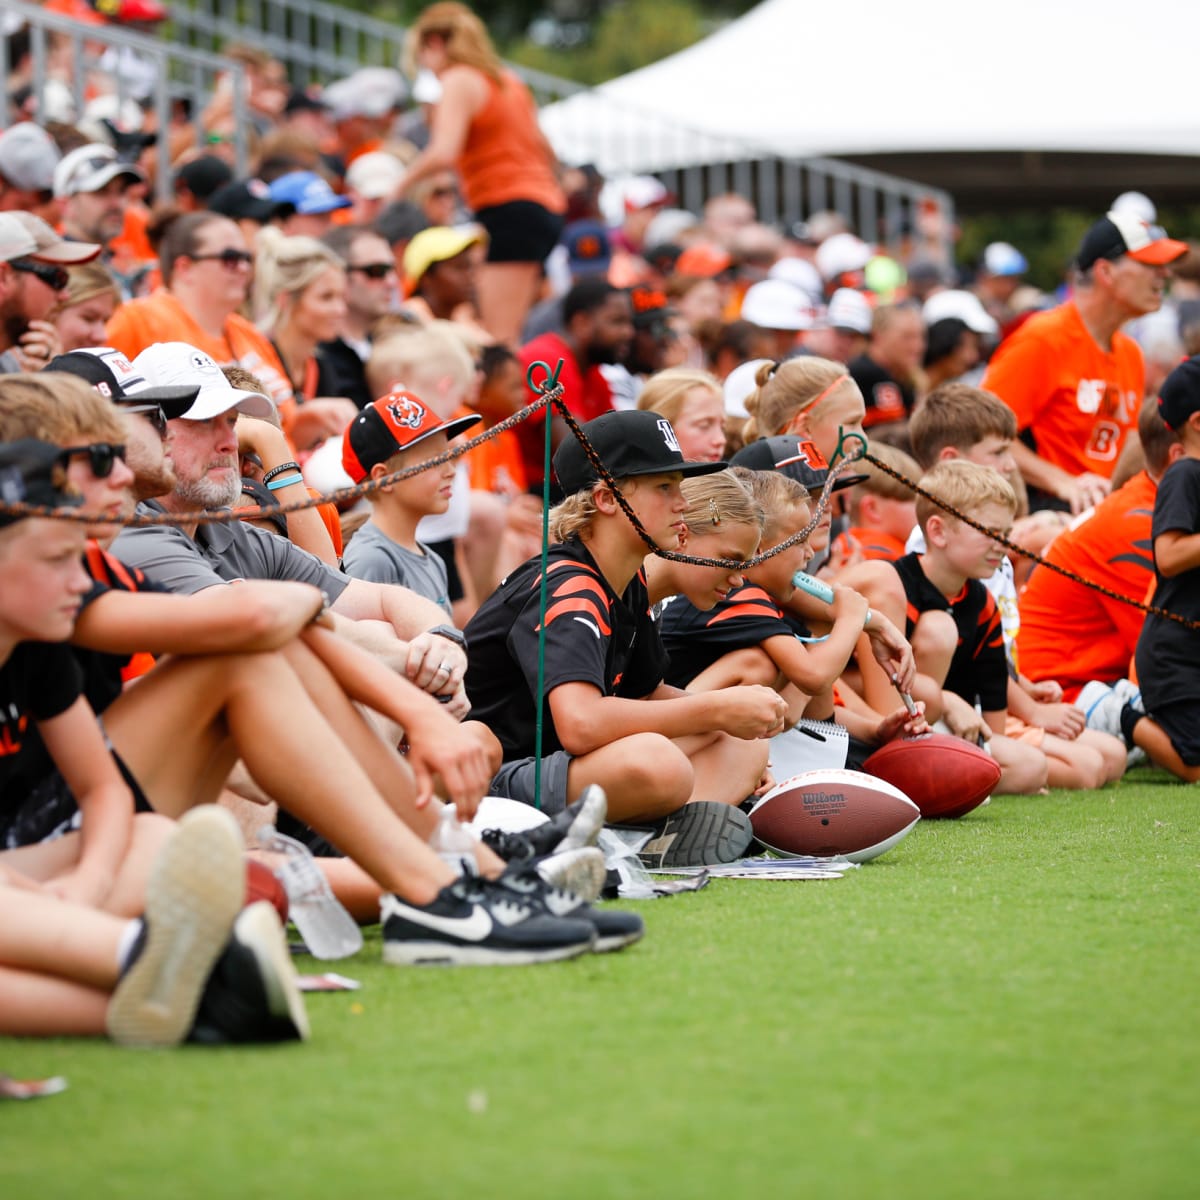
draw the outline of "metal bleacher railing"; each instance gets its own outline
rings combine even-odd
[[[592,162],[607,175],[654,173],[676,194],[680,206],[699,212],[709,195],[736,190],[753,200],[763,221],[786,224],[820,209],[836,209],[866,238],[889,243],[915,224],[916,206],[933,201],[951,224],[954,206],[949,194],[912,181],[831,159],[780,157],[746,139],[719,138],[624,106],[596,90],[544,73],[513,65],[537,98],[548,135],[563,162]],[[298,87],[346,76],[362,65],[398,66],[405,33],[403,26],[320,0],[175,0],[163,38],[149,38],[108,26],[83,26],[17,0],[5,0],[4,9],[30,24],[36,89],[45,79],[47,45],[50,33],[69,36],[76,66],[96,64],[95,44],[105,47],[110,59],[124,52],[146,56],[157,65],[153,100],[160,127],[166,127],[173,99],[186,96],[197,114],[204,108],[218,73],[228,72],[234,88],[236,150],[240,167],[246,162],[247,92],[243,67],[218,53],[232,41],[263,48],[284,65],[290,82]],[[165,146],[160,146],[160,196],[168,183]],[[74,70],[76,98],[81,97],[85,71]],[[9,75],[5,40],[0,38],[0,67]],[[124,81],[117,70],[115,84],[119,94]]]
[[[891,240],[915,224],[915,206],[933,200],[951,225],[954,205],[948,193],[905,179],[825,158],[790,159],[759,150],[751,140],[719,139],[604,100],[609,126],[601,138],[580,138],[574,108],[599,93],[571,81],[513,64],[543,110],[548,134],[563,162],[594,162],[606,174],[654,172],[672,190],[681,206],[699,212],[708,196],[732,189],[749,196],[766,222],[789,223],[820,209],[835,208],[869,240]],[[398,65],[405,35],[403,26],[319,0],[177,0],[172,7],[173,36],[194,47],[213,50],[233,39],[260,46],[285,64],[292,84],[303,85],[345,75],[363,65]]]
[[[0,76],[10,81],[13,70],[11,33],[22,26],[28,29],[32,72],[30,81],[34,96],[44,97],[51,76],[51,57],[63,62],[64,52],[71,65],[62,81],[70,90],[75,119],[82,116],[94,82],[122,101],[131,96],[131,79],[149,80],[149,99],[156,129],[169,129],[175,104],[182,100],[197,116],[210,101],[219,77],[226,76],[232,91],[233,119],[232,142],[239,172],[248,170],[246,131],[248,127],[247,84],[243,65],[217,54],[134,33],[112,25],[89,25],[17,0],[4,0],[3,15],[8,23],[0,40]],[[156,147],[156,190],[160,200],[172,196],[169,139],[160,137]],[[0,105],[0,128],[8,119],[7,105]],[[197,140],[202,140],[205,133],[197,121]],[[44,107],[38,119],[46,118]]]

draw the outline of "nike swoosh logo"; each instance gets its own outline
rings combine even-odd
[[[601,636],[599,629],[595,623],[588,619],[580,616],[576,616],[572,619],[587,626],[593,633],[599,641]]]
[[[470,916],[463,918],[452,918],[444,917],[419,909],[410,908],[407,915],[410,920],[464,941],[479,942],[486,938],[493,930],[493,922],[487,911],[480,904],[474,904]]]

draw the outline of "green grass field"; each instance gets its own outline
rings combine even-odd
[[[840,880],[824,882],[717,881],[703,892],[642,904],[649,936],[627,953],[534,969],[404,970],[380,966],[377,940],[341,970],[364,981],[362,992],[309,997],[314,1034],[310,1045],[258,1050],[121,1051],[103,1044],[0,1041],[0,1069],[20,1077],[66,1074],[71,1089],[60,1097],[0,1107],[0,1197],[574,1197],[956,1197],[1186,1197],[1200,1193],[1200,1034],[1197,1029],[1200,802],[1192,789],[1143,770],[1107,792],[1002,799],[958,822],[924,824],[888,856]]]

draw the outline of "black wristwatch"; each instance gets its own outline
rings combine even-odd
[[[439,636],[451,641],[460,647],[465,652],[467,648],[466,638],[460,630],[449,624],[442,624],[431,628],[426,632]]]

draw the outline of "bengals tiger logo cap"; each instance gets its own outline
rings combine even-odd
[[[378,399],[361,411],[344,432],[342,463],[346,472],[355,483],[363,482],[374,466],[438,433],[445,433],[449,440],[481,421],[482,417],[476,414],[444,421],[422,400],[413,393],[397,389]]]

